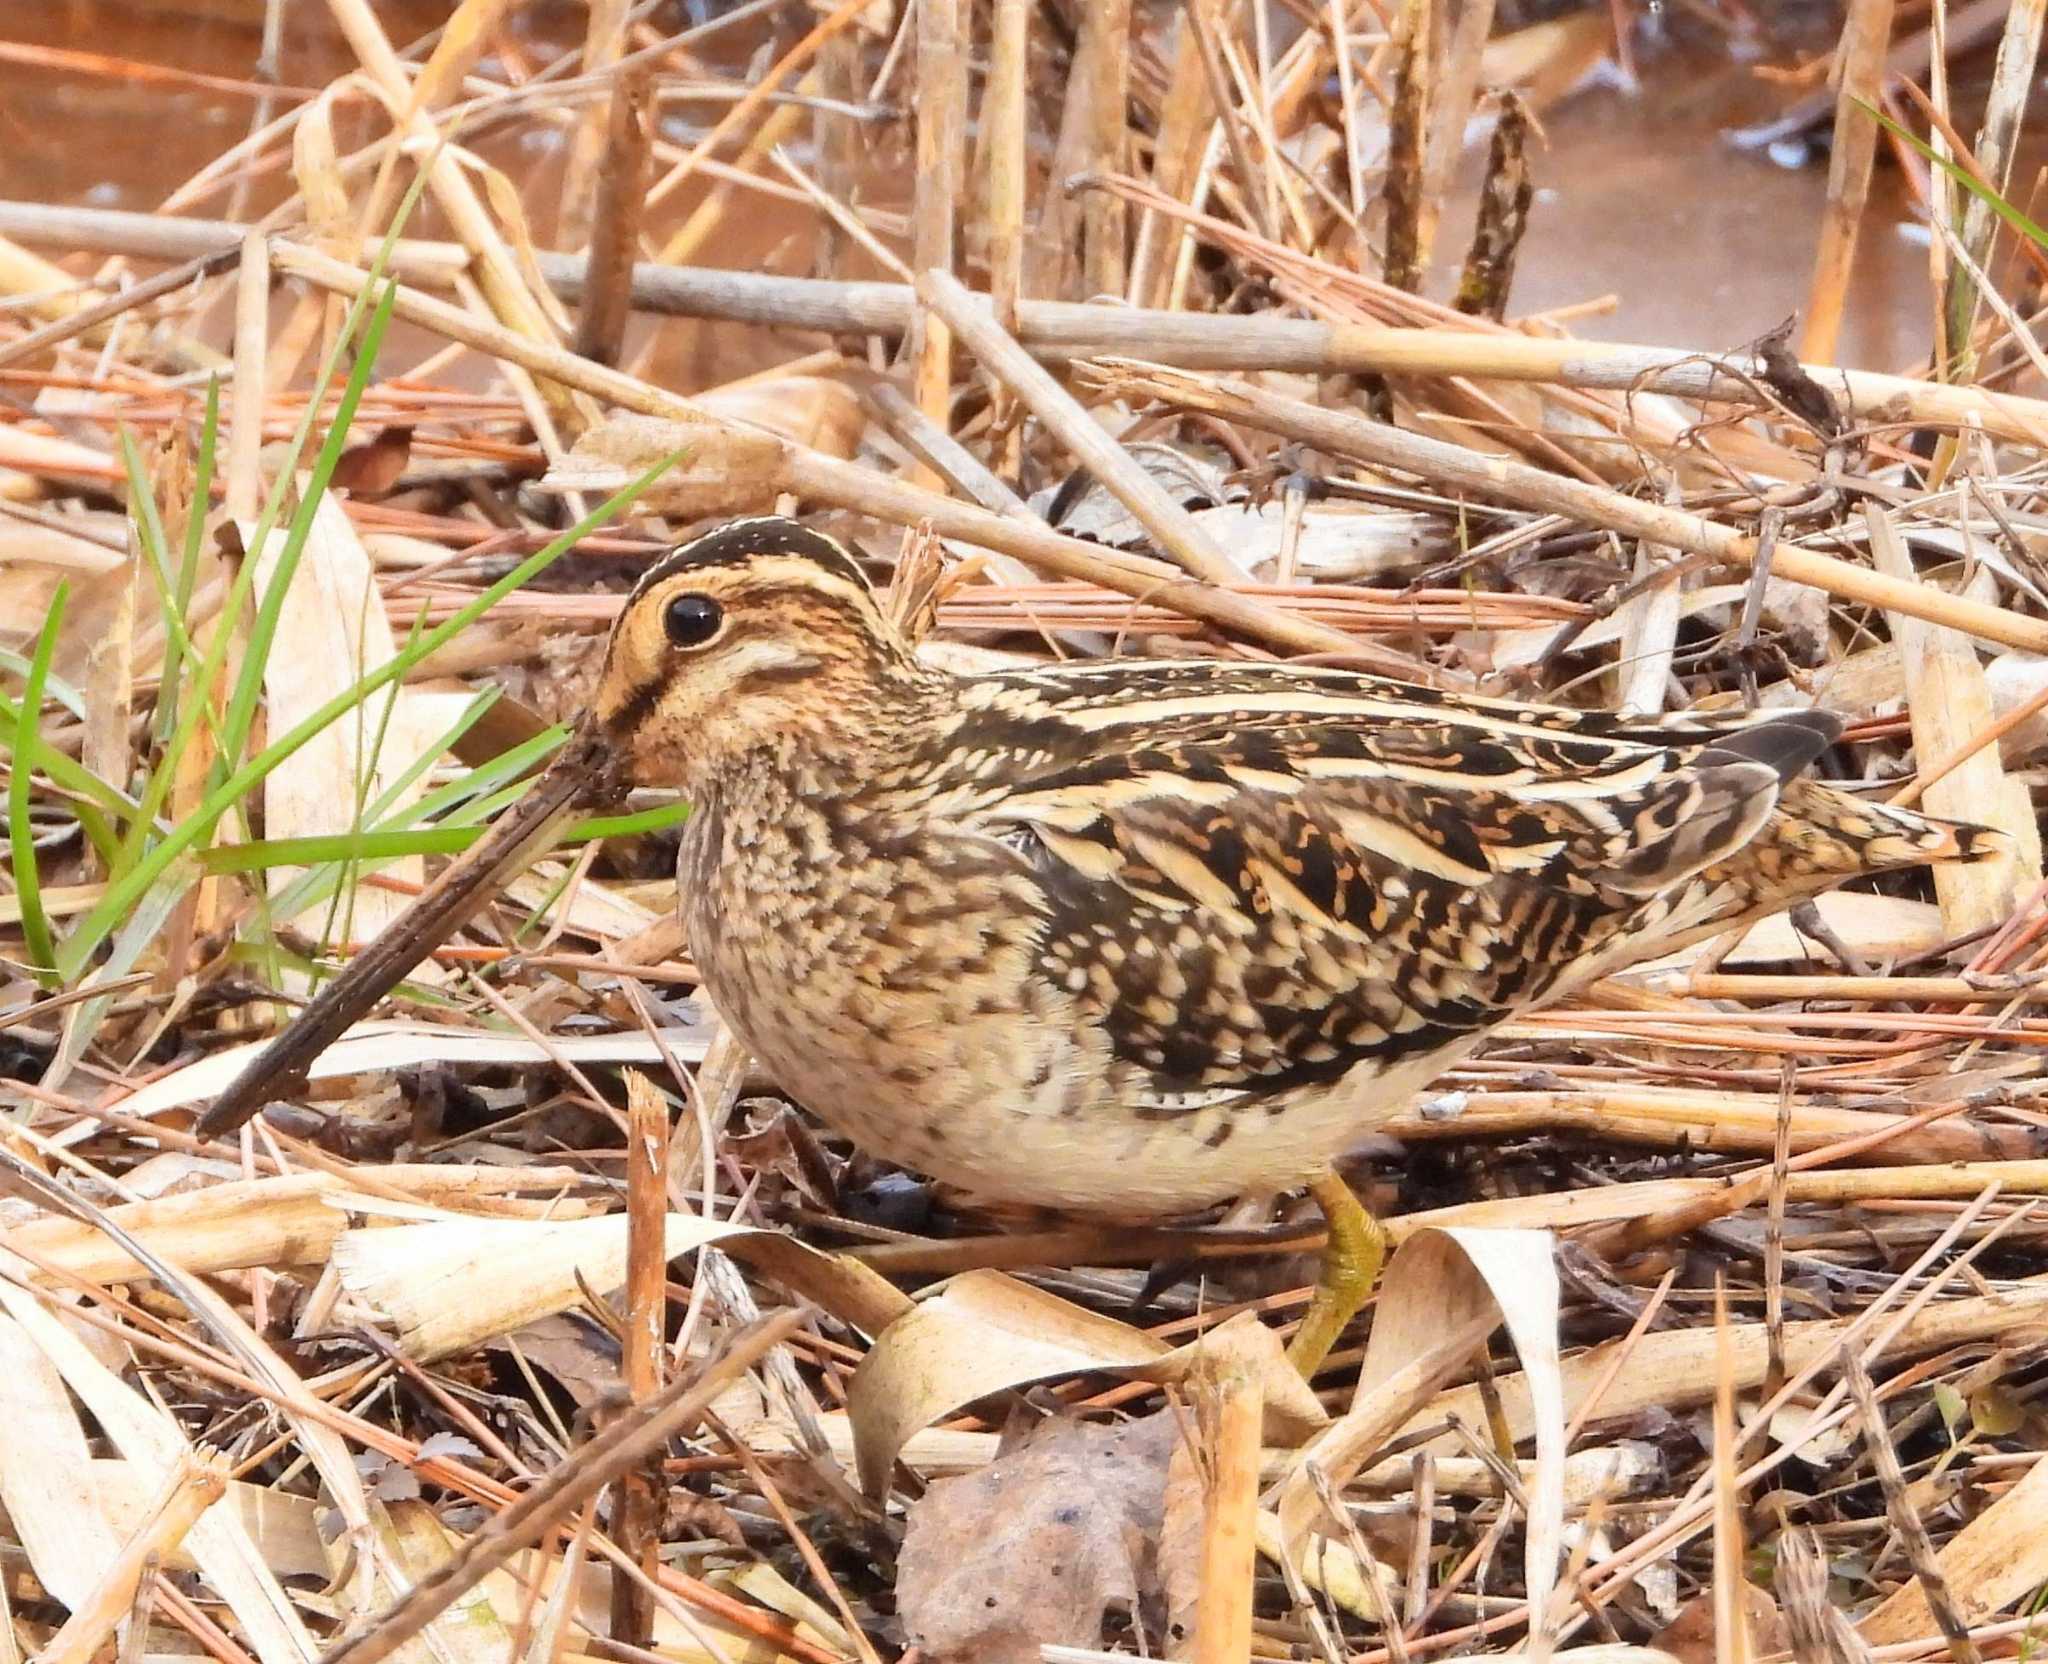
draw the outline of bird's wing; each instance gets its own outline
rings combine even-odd
[[[1155,687],[1125,675],[1092,687],[1073,673],[981,696],[1003,715],[1006,788],[974,818],[1027,855],[1048,898],[1043,970],[1101,1023],[1120,1059],[1156,1077],[1161,1092],[1268,1091],[1444,1049],[1539,1001],[1581,961],[1606,951],[1671,888],[1740,851],[1770,816],[1782,782],[1812,759],[1833,731],[1805,718],[1694,733],[1469,702],[1391,699],[1363,679],[1234,677],[1221,689],[1164,667]]]

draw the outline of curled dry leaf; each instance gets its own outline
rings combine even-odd
[[[980,1472],[936,1482],[910,1510],[898,1566],[897,1599],[906,1637],[933,1664],[1037,1664],[1041,1645],[1091,1646],[1100,1642],[1104,1617],[1112,1611],[1136,1612],[1160,1594],[1155,1546],[1159,1542],[1169,1461],[1181,1437],[1177,1416],[1164,1412],[1111,1426],[1065,1420],[1048,1422]]]
[[[410,463],[414,429],[409,425],[396,425],[382,430],[366,442],[349,447],[338,460],[333,477],[334,486],[348,490],[357,498],[374,498],[386,495],[395,489]]]
[[[627,1217],[615,1214],[571,1221],[450,1220],[346,1232],[334,1246],[334,1265],[349,1291],[392,1319],[407,1353],[429,1360],[468,1350],[495,1336],[579,1304],[585,1287],[605,1293],[625,1281]],[[879,1334],[910,1308],[910,1302],[876,1273],[850,1259],[811,1248],[782,1232],[705,1221],[695,1215],[671,1214],[666,1221],[668,1258],[713,1244],[868,1334]]]
[[[1386,1267],[1353,1407],[1303,1451],[1277,1493],[1278,1510],[1290,1554],[1299,1559],[1322,1509],[1315,1478],[1319,1470],[1333,1491],[1342,1488],[1494,1328],[1505,1321],[1523,1363],[1537,1458],[1527,1492],[1526,1577],[1532,1612],[1543,1613],[1555,1579],[1563,1524],[1564,1408],[1558,1352],[1558,1285],[1548,1232],[1433,1228],[1404,1242]]]
[[[1248,1313],[1228,1321],[1204,1341],[1174,1349],[1131,1326],[1086,1310],[996,1271],[981,1270],[952,1279],[938,1296],[916,1305],[882,1332],[854,1374],[848,1393],[861,1483],[871,1496],[880,1494],[900,1450],[914,1432],[993,1392],[1082,1372],[1103,1371],[1159,1381],[1180,1379],[1192,1368],[1201,1346],[1242,1344],[1253,1348],[1265,1393],[1267,1433],[1277,1441],[1296,1441],[1328,1419],[1269,1331]]]

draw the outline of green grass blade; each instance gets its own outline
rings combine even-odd
[[[379,348],[394,311],[397,286],[387,284],[365,328],[362,343],[276,561],[268,577],[222,726],[219,759],[222,768],[241,756],[252,728],[266,668],[283,608],[317,512],[347,442],[354,413],[369,383]],[[248,551],[249,568],[261,565],[263,541],[261,535]]]
[[[43,906],[31,816],[33,773],[26,760],[39,750],[41,706],[68,594],[68,584],[59,582],[28,668],[15,726],[9,787],[9,834],[14,877],[30,968],[47,987],[53,982],[56,954],[50,920]]]
[[[67,982],[76,977],[97,949],[172,862],[204,841],[220,818],[284,760],[378,689],[393,683],[489,609],[633,503],[681,458],[675,453],[657,463],[575,525],[528,558],[445,621],[344,692],[335,696],[218,783],[197,810],[178,824],[128,872],[110,884],[100,902],[84,917],[59,951],[58,964]]]
[[[309,867],[324,863],[381,862],[417,855],[459,853],[486,834],[485,824],[441,824],[401,829],[373,829],[221,845],[201,851],[197,858],[201,871],[210,876],[250,873],[280,867]],[[565,846],[662,830],[681,823],[688,815],[688,805],[674,803],[622,816],[594,818],[572,824],[556,842]]]
[[[1854,101],[1887,130],[1908,144],[1924,158],[1951,176],[1969,192],[1989,207],[2013,229],[2040,247],[2048,248],[2048,231],[2034,221],[1952,159],[1941,155],[1928,144],[1868,102],[1859,98]]]

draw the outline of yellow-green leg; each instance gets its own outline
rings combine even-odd
[[[1386,1256],[1386,1232],[1337,1173],[1330,1170],[1307,1186],[1326,1219],[1327,1237],[1319,1278],[1309,1308],[1288,1347],[1289,1357],[1306,1379],[1312,1379],[1344,1330],[1372,1294]]]

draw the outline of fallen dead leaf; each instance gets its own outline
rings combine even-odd
[[[932,1664],[1038,1664],[1042,1645],[1092,1646],[1100,1643],[1105,1616],[1118,1611],[1133,1615],[1161,1595],[1155,1549],[1160,1533],[1169,1460],[1181,1436],[1177,1416],[1163,1412],[1112,1427],[1076,1421],[1050,1421],[981,1472],[936,1482],[910,1510],[898,1566],[898,1604],[906,1636]]]

